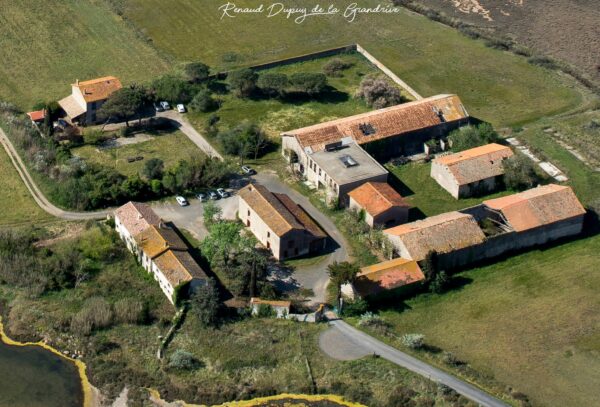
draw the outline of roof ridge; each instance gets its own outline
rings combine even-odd
[[[272,202],[271,202],[265,197],[260,189],[262,189],[255,186],[254,186],[256,190],[260,196],[273,210],[284,222],[286,224],[287,224],[290,229],[297,229],[297,228],[290,224],[288,220],[278,211],[273,207]],[[278,199],[276,195],[265,187],[261,185],[260,185],[267,193],[272,195],[283,207],[285,210],[289,212],[289,211],[282,202]],[[293,213],[292,215],[291,213],[292,217],[294,217]]]

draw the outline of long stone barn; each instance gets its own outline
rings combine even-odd
[[[446,213],[384,230],[384,234],[389,238],[399,256],[408,259],[418,261],[424,260],[429,252],[436,252],[440,268],[450,270],[463,266],[528,248],[546,244],[559,239],[580,234],[583,229],[586,211],[570,187],[550,184],[512,195],[485,201],[480,205],[459,211]]]
[[[341,143],[343,139],[351,139],[373,156],[379,160],[385,160],[394,157],[422,152],[424,143],[435,138],[442,138],[450,131],[469,123],[469,114],[457,95],[443,94],[386,108],[322,123],[282,133],[282,153],[286,159],[294,165],[296,170],[306,176],[310,170],[309,161],[310,155],[320,151],[334,148]]]

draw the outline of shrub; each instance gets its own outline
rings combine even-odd
[[[501,139],[499,136],[490,124],[486,123],[483,123],[477,126],[466,126],[451,132],[448,138],[449,138],[453,151],[461,151],[487,144],[497,142]]]
[[[142,172],[142,175],[148,180],[157,180],[161,178],[163,174],[164,168],[164,163],[161,159],[157,158],[152,158],[145,162]]]
[[[188,352],[178,349],[170,356],[169,360],[168,367],[179,370],[192,370],[196,369],[200,366],[200,362],[195,358],[193,354]]]
[[[415,392],[415,391],[403,385],[398,385],[389,393],[385,407],[410,406],[414,403],[412,399],[419,394]]]
[[[289,80],[286,74],[278,73],[264,73],[259,76],[258,81],[258,87],[262,90],[265,95],[272,97],[282,97],[285,93],[286,90],[289,85]]]
[[[93,297],[88,299],[82,308],[71,320],[71,331],[79,334],[86,335],[90,334],[93,330],[105,328],[111,325],[113,318],[113,313],[109,303],[102,297]]]
[[[424,340],[424,335],[420,334],[412,333],[414,334],[406,334],[401,337],[401,341],[403,345],[408,347],[412,349],[421,349],[425,345]]]
[[[125,298],[119,300],[115,302],[114,306],[115,318],[118,322],[123,323],[129,323],[133,324],[142,322],[145,320],[145,316],[146,312],[144,304],[139,300],[131,298]]]
[[[515,190],[525,190],[534,187],[540,180],[533,163],[528,157],[520,153],[517,153],[503,162],[504,176],[504,183],[507,188]]]
[[[368,311],[363,314],[360,317],[358,324],[361,326],[377,328],[386,328],[390,325],[382,319],[380,316],[369,311]]]
[[[256,88],[258,76],[253,70],[247,68],[231,72],[228,75],[228,81],[230,89],[237,97],[244,98],[251,96]]]
[[[211,92],[207,89],[202,89],[197,93],[189,104],[189,108],[194,111],[199,112],[208,112],[218,108],[218,103],[212,96]]]
[[[548,69],[554,70],[559,68],[555,61],[547,57],[541,56],[536,56],[528,58],[528,62],[531,64],[539,66]]]
[[[433,279],[429,284],[429,288],[431,292],[439,294],[445,291],[449,285],[450,279],[445,271],[441,271],[437,273]]]
[[[343,71],[350,68],[353,65],[338,58],[332,59],[323,66],[323,71],[327,76],[334,77],[341,77]]]
[[[306,93],[307,95],[314,96],[326,90],[328,84],[326,76],[321,73],[304,73],[301,72],[293,74],[290,78],[290,82],[297,92]]]
[[[368,311],[369,304],[363,299],[357,299],[353,301],[345,301],[342,311],[342,316],[358,316],[363,314]]]
[[[209,74],[209,67],[201,62],[193,62],[185,65],[185,73],[189,81],[194,82],[199,82],[204,80],[208,78]]]
[[[364,78],[361,82],[357,91],[356,97],[364,99],[367,105],[377,109],[395,105],[403,102],[404,100],[398,88],[383,77],[374,77],[370,76]]]

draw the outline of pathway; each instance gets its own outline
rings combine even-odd
[[[34,182],[16,150],[2,129],[0,129],[0,142],[6,151],[16,170],[37,204],[46,212],[56,217],[67,220],[78,220],[101,219],[105,218],[108,214],[112,213],[112,210],[105,210],[94,212],[86,212],[66,211],[61,209],[50,203]]]
[[[483,406],[490,407],[506,407],[507,404],[472,385],[386,344],[355,328],[341,320],[333,320],[328,323],[333,327],[323,333],[320,339],[321,349],[331,357],[342,360],[354,359],[370,354],[375,354],[395,364],[436,382],[440,383],[453,389],[458,393]]]
[[[175,122],[177,128],[181,131],[194,143],[209,156],[223,161],[223,158],[219,152],[191,125],[183,115],[173,110],[169,110],[163,112],[157,113],[157,117],[165,117]]]

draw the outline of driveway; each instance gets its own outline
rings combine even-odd
[[[254,176],[254,180],[263,185],[271,191],[278,193],[284,193],[288,195],[308,213],[325,231],[331,237],[334,246],[333,251],[320,262],[316,264],[296,267],[291,277],[294,280],[300,285],[313,290],[314,295],[311,299],[311,304],[315,304],[325,302],[326,298],[326,290],[329,279],[327,272],[327,266],[336,261],[340,262],[349,260],[349,256],[348,243],[341,233],[330,219],[313,206],[309,199],[281,181],[277,174],[271,172],[263,171]]]
[[[187,201],[191,204],[182,208],[173,198],[164,201],[153,203],[152,207],[159,216],[167,221],[173,222],[178,228],[188,230],[196,239],[201,240],[207,236],[208,232],[203,222],[203,208],[206,202],[200,202],[197,198],[190,197]],[[232,195],[230,197],[213,201],[222,211],[222,216],[224,219],[235,220],[238,208],[238,195]]]
[[[219,152],[190,124],[183,114],[181,114],[174,110],[168,110],[166,111],[157,113],[155,117],[163,117],[172,120],[177,128],[181,131],[194,143],[209,156],[223,161],[223,158]]]
[[[375,354],[395,364],[436,382],[443,384],[482,406],[491,407],[507,407],[507,404],[472,385],[440,370],[382,342],[355,328],[341,320],[334,320],[329,322],[331,328],[320,335],[319,344],[322,351],[331,357],[340,360],[356,359],[369,354]]]

